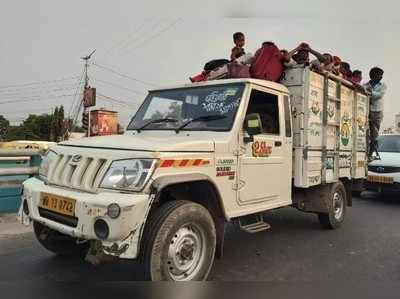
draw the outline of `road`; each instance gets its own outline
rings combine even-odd
[[[364,197],[354,199],[354,206],[350,209],[344,226],[338,230],[330,231],[322,230],[315,215],[302,213],[290,208],[280,209],[266,214],[265,219],[273,227],[268,231],[252,234],[248,234],[231,225],[227,228],[224,259],[216,261],[210,279],[218,281],[260,281],[279,282],[352,281],[356,282],[365,281],[400,282],[400,274],[400,198],[390,197],[379,198],[371,193]],[[59,281],[126,281],[135,280],[137,265],[131,261],[123,261],[97,266],[93,266],[79,259],[58,258],[49,253],[38,244],[31,233],[9,236],[1,236],[0,241],[0,281],[44,281],[48,279]]]

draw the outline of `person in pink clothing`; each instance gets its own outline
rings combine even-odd
[[[361,83],[362,79],[362,72],[359,70],[354,70],[352,73],[351,82],[356,85],[359,85]]]

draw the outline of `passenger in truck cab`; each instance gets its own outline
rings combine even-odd
[[[232,48],[230,58],[232,60],[234,60],[244,55],[245,53],[244,47],[245,43],[245,35],[241,32],[237,32],[233,34],[233,39],[235,46]]]

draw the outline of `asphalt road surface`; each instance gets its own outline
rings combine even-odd
[[[337,230],[322,230],[315,215],[302,213],[294,209],[288,208],[280,209],[266,214],[265,219],[273,227],[269,230],[255,234],[248,234],[231,225],[227,228],[224,258],[216,261],[210,280],[225,281],[311,282],[343,281],[368,282],[400,282],[400,197],[378,197],[373,194],[367,194],[362,198],[355,198],[353,207],[349,211],[344,226]],[[135,281],[137,265],[131,261],[120,261],[99,266],[93,266],[81,260],[55,257],[40,246],[31,233],[9,236],[1,236],[0,241],[0,281],[45,281],[49,279],[60,281]]]

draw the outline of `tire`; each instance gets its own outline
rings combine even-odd
[[[341,182],[334,183],[331,188],[326,201],[327,202],[329,213],[319,213],[318,215],[319,221],[322,227],[326,229],[336,229],[340,227],[344,221],[347,210],[347,204],[346,191],[344,186]]]
[[[149,217],[143,235],[140,258],[143,273],[142,273],[144,280],[161,281],[202,281],[207,279],[213,264],[216,247],[216,234],[215,225],[212,217],[207,209],[201,205],[190,201],[179,200],[165,203],[156,209]]]
[[[36,238],[43,247],[49,251],[59,256],[73,256],[84,257],[87,252],[89,247],[89,243],[77,244],[76,239],[66,235],[60,233],[45,226],[38,222],[34,222],[33,227]]]

